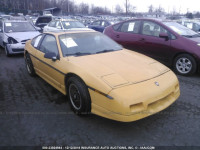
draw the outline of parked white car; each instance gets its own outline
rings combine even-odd
[[[50,22],[47,26],[44,27],[43,32],[61,31],[70,30],[77,30],[75,29],[82,30],[90,30],[92,29],[87,29],[89,28],[85,27],[85,25],[80,22],[76,20],[68,19],[57,19],[59,20],[54,20]]]
[[[14,54],[23,53],[26,41],[31,39],[40,34],[36,29],[30,22],[26,21],[22,21],[6,20],[1,20],[0,23],[0,44],[5,50],[6,55],[9,56],[12,54]]]

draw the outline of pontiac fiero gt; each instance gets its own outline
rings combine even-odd
[[[38,75],[58,90],[67,96],[73,110],[78,114],[88,113],[91,112],[97,115],[118,121],[127,122],[138,120],[156,113],[166,108],[176,101],[180,94],[179,83],[174,73],[169,69],[155,60],[138,53],[124,49],[122,47],[106,36],[96,31],[67,31],[69,32],[55,33],[44,33],[27,42],[25,48],[25,61],[28,72],[31,76]]]

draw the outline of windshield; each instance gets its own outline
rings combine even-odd
[[[12,17],[10,16],[1,16],[2,18],[10,20],[9,19]]]
[[[164,24],[171,28],[171,29],[180,35],[188,37],[198,36],[198,33],[197,33],[190,29],[184,26],[174,22],[164,22]]]
[[[36,22],[36,24],[40,24],[45,23],[43,24],[47,24],[53,19],[51,17],[39,17]]]
[[[25,32],[32,31],[36,31],[36,29],[28,22],[9,22],[5,23],[5,31],[6,33],[15,32]]]
[[[122,47],[112,40],[106,36],[100,33],[94,32],[90,32],[92,33],[86,32],[88,33],[82,33],[66,34],[60,35],[59,38],[60,44],[63,54],[64,58],[66,56],[74,56],[89,55],[93,54],[104,53],[112,51],[122,50]]]
[[[62,22],[64,29],[78,28],[85,28],[85,26],[81,23],[77,21],[62,21]]]

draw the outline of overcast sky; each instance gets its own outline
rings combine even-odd
[[[144,12],[148,11],[148,6],[152,5],[151,4],[155,7],[157,7],[160,5],[164,8],[166,12],[170,12],[174,10],[172,9],[176,9],[177,12],[186,13],[187,11],[187,10],[191,12],[196,11],[200,11],[200,0],[129,0],[132,5],[136,6],[136,11],[139,12]],[[77,3],[83,2],[96,5],[97,6],[106,6],[112,10],[112,8],[114,12],[116,4],[119,4],[124,7],[125,0],[73,0]]]

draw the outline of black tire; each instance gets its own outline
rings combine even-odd
[[[7,57],[10,57],[11,56],[8,50],[7,45],[5,45],[5,49],[4,47],[5,51],[5,53]]]
[[[70,105],[72,109],[76,114],[80,115],[89,114],[91,111],[91,100],[88,89],[84,82],[78,78],[76,77],[71,77],[67,82],[67,97],[70,103]]]
[[[36,75],[35,72],[31,58],[29,54],[27,52],[25,55],[25,62],[27,70],[27,72],[28,72],[31,77],[32,75],[32,77]]]
[[[187,54],[181,54],[177,56],[174,61],[173,66],[174,69],[177,74],[185,76],[189,76],[194,74],[195,72],[196,74],[197,68],[197,64],[195,60],[191,55]]]

